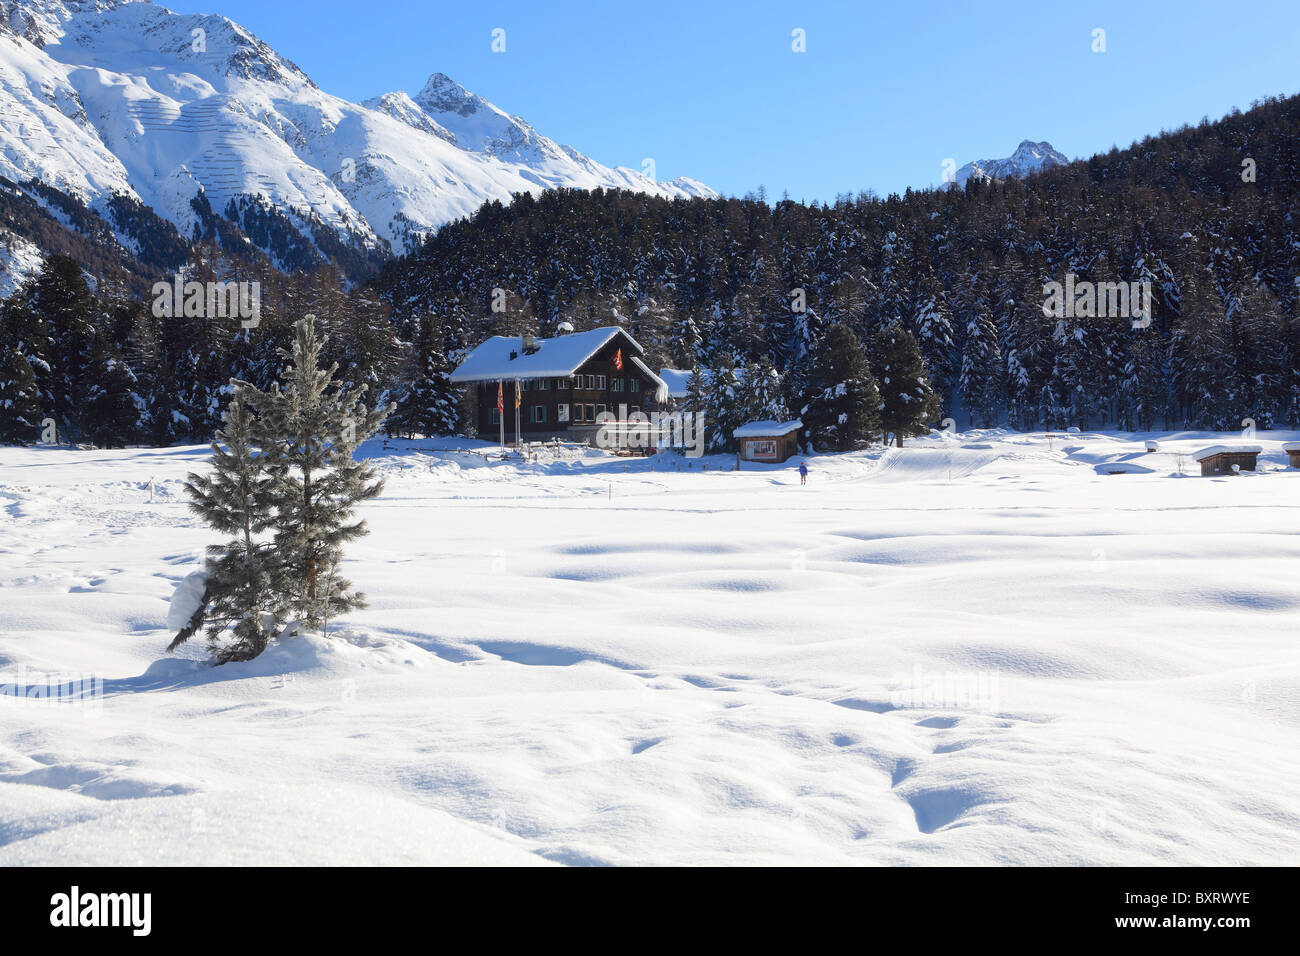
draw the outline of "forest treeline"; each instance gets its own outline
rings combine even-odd
[[[822,203],[742,198],[671,200],[618,191],[555,190],[487,204],[470,217],[444,226],[411,255],[393,260],[364,285],[342,268],[282,271],[265,258],[235,257],[217,234],[176,244],[145,210],[119,204],[112,216],[158,238],[146,251],[157,281],[258,281],[262,293],[259,323],[250,329],[236,317],[156,316],[137,265],[128,277],[99,278],[87,242],[65,242],[0,308],[0,441],[35,442],[53,420],[62,439],[108,444],[208,441],[229,398],[231,377],[269,388],[297,318],[316,313],[345,386],[369,385],[372,401],[399,403],[389,430],[426,434],[461,430],[465,413],[445,375],[463,352],[491,334],[553,334],[562,320],[580,329],[619,322],[647,349],[650,365],[724,371],[723,382],[760,383],[767,401],[796,414],[836,388],[828,370],[862,363],[833,353],[862,344],[879,380],[877,344],[901,330],[919,349],[936,419],[953,416],[960,426],[1005,424],[1015,428],[1236,428],[1248,417],[1260,427],[1300,427],[1300,234],[1296,198],[1300,145],[1300,98],[1288,96],[1029,177],[879,197],[866,193]],[[1045,287],[1071,277],[1078,283],[1149,283],[1151,318],[1044,315]],[[27,217],[29,199],[10,191],[0,213]]]

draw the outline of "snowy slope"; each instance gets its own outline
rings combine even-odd
[[[984,159],[971,162],[958,169],[955,175],[955,183],[961,187],[973,176],[982,180],[1016,178],[1069,162],[1068,157],[1053,148],[1050,143],[1023,140],[1011,157],[999,159]]]
[[[715,195],[690,179],[658,184],[634,170],[608,168],[548,138],[437,73],[415,99],[396,92],[357,105],[322,91],[301,70],[240,26],[216,15],[179,15],[152,4],[130,0],[10,0],[0,5],[0,175],[19,182],[36,177],[96,206],[116,190],[138,197],[188,235],[196,218],[189,204],[201,187],[219,214],[237,196],[262,196],[301,226],[316,215],[345,239],[370,248],[387,241],[396,250],[442,223],[469,213],[486,201],[555,186],[631,188],[670,196]]]
[[[363,509],[373,533],[349,549],[348,573],[372,604],[337,624],[334,638],[285,641],[254,662],[208,669],[195,646],[166,657],[168,600],[215,538],[185,510],[179,484],[208,457],[205,447],[84,452],[0,447],[0,675],[97,675],[104,683],[99,702],[0,698],[0,864],[400,863],[427,862],[1243,865],[1292,863],[1300,852],[1300,657],[1295,640],[1300,542],[1292,531],[1300,480],[1279,449],[1298,435],[1260,432],[1261,472],[1219,479],[1194,477],[1193,451],[1232,435],[1057,435],[966,432],[920,439],[904,448],[812,457],[806,488],[790,464],[725,471],[734,458],[624,460],[589,451],[529,464],[489,460],[478,442],[369,444],[388,488]],[[1146,470],[1111,476],[1117,463]]]

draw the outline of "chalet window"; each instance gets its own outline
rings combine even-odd
[[[569,405],[561,402],[558,407],[557,421],[562,423],[569,422]]]
[[[557,390],[565,390],[573,388],[573,381],[572,377],[560,377],[555,380],[555,386]]]
[[[539,379],[535,381],[535,387],[539,390],[549,390],[551,386],[551,382],[550,379]]]
[[[597,375],[597,384],[596,386],[598,390],[605,390],[607,385],[607,379],[605,375]]]
[[[585,388],[590,390],[596,388],[596,377],[593,375],[587,375],[584,377],[585,383]]]
[[[586,420],[590,422],[595,422],[595,412],[596,406],[588,403],[585,407],[586,411]]]
[[[500,411],[494,407],[490,411],[490,423],[495,425],[500,423]]]
[[[630,381],[630,391],[635,392],[639,392],[640,381],[633,377]]]
[[[545,423],[547,420],[547,406],[543,405],[534,405],[531,409],[531,414],[530,421],[533,423]]]
[[[597,420],[606,413],[606,405],[602,404],[599,404],[595,406],[596,408],[596,417],[592,420]]]
[[[620,378],[610,378],[610,390],[614,392],[623,392],[624,390],[625,381]]]

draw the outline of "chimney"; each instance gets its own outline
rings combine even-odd
[[[524,334],[522,337],[522,346],[525,354],[529,354],[535,350],[535,342],[533,334]]]

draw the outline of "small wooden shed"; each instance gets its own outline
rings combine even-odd
[[[1282,445],[1283,450],[1288,454],[1290,468],[1300,468],[1300,442],[1289,442]]]
[[[801,420],[793,420],[785,422],[765,421],[747,422],[732,433],[738,442],[741,460],[768,463],[784,462],[798,452],[798,437],[803,425]]]
[[[1256,471],[1258,455],[1263,451],[1259,445],[1216,445],[1202,450],[1195,455],[1196,460],[1201,463],[1201,476],[1229,475],[1239,471]]]

